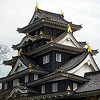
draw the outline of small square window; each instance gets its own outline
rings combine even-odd
[[[28,82],[29,80],[29,78],[27,74],[25,77],[25,82]]]
[[[45,85],[44,85],[42,86],[41,87],[41,93],[45,93]]]
[[[58,54],[57,52],[56,56],[56,60],[57,62],[61,62],[61,54]]]
[[[34,80],[37,80],[38,79],[38,75],[34,74]]]
[[[15,85],[16,87],[19,82],[19,79],[15,79],[14,81],[13,79],[13,88]]]
[[[57,92],[58,90],[58,83],[53,83],[52,86],[52,92]]]
[[[73,91],[77,89],[77,84],[75,83],[73,83]]]
[[[49,55],[45,56],[43,58],[43,64],[49,63]]]
[[[4,86],[4,90],[7,89],[7,83],[5,83]]]

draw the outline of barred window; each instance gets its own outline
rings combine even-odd
[[[57,62],[61,62],[61,54],[58,54],[57,52],[56,56],[56,60]]]
[[[38,75],[34,74],[34,80],[37,80],[38,79]]]
[[[47,55],[43,57],[43,64],[49,63],[49,55]]]
[[[42,86],[41,87],[41,93],[45,93],[45,85],[44,85]]]
[[[58,90],[58,83],[53,83],[52,86],[52,92],[57,92]]]
[[[73,91],[77,89],[77,84],[75,83],[73,83]]]

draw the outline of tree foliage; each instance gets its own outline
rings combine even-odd
[[[0,61],[5,60],[7,59],[7,55],[6,55],[9,51],[8,47],[6,45],[0,44]]]

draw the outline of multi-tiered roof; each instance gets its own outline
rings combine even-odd
[[[93,94],[96,93],[94,97],[92,98],[98,98],[100,93],[99,80],[100,72],[98,67],[93,57],[93,55],[95,55],[99,52],[96,50],[91,50],[91,47],[85,42],[81,42],[76,40],[73,33],[78,30],[82,29],[81,25],[76,25],[71,22],[66,21],[64,18],[63,12],[60,13],[62,14],[58,14],[46,11],[39,9],[38,5],[37,5],[33,16],[31,20],[28,25],[22,28],[18,28],[18,32],[26,34],[26,36],[22,39],[20,43],[11,47],[15,50],[18,50],[18,56],[12,57],[12,59],[4,62],[5,65],[9,65],[12,66],[12,70],[10,72],[7,77],[0,79],[0,81],[3,85],[3,87],[0,93],[0,96],[1,100],[28,100],[57,99],[65,99],[63,98],[70,100],[79,99],[85,100]],[[87,49],[86,47],[87,44]]]

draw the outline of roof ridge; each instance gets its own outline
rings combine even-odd
[[[78,66],[76,65],[78,64],[86,58],[86,57],[89,53],[88,54],[87,49],[83,51],[73,56],[76,56],[74,57],[71,56],[70,58],[63,66],[65,65],[72,60],[79,56],[81,56],[84,58],[78,60],[78,63],[75,63],[71,65],[72,66],[73,65],[73,67],[69,68],[65,69],[67,68],[64,69],[65,72],[73,68],[74,68],[74,66]],[[83,56],[81,55],[85,55]],[[72,59],[71,60],[71,58],[72,58]]]
[[[41,14],[41,11],[53,14],[61,16],[59,15],[61,14],[51,12],[49,11],[44,10],[40,9],[37,10],[40,11]]]

